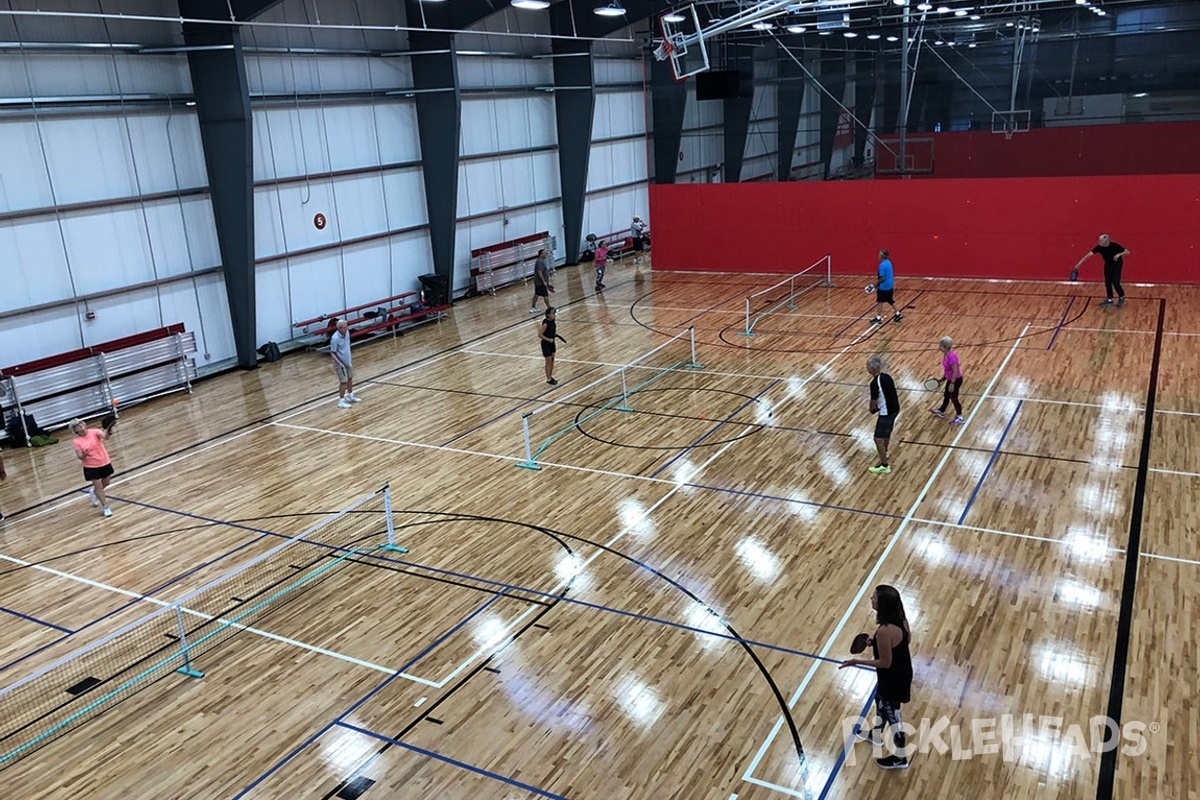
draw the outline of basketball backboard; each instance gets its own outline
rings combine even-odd
[[[662,42],[654,52],[657,60],[669,60],[676,80],[681,81],[710,68],[703,31],[694,5],[689,5],[684,8],[674,10],[660,16],[660,27],[662,34]]]

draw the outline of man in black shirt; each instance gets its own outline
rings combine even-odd
[[[1107,299],[1099,305],[1108,306],[1113,305],[1114,288],[1118,296],[1117,307],[1123,307],[1125,300],[1123,288],[1120,282],[1124,256],[1128,255],[1129,251],[1119,244],[1112,241],[1108,234],[1101,234],[1097,245],[1081,258],[1074,267],[1075,271],[1093,254],[1100,254],[1104,263],[1104,273]]]
[[[870,472],[878,474],[890,474],[888,451],[895,420],[900,410],[900,406],[893,379],[886,373],[882,372],[882,362],[879,356],[871,356],[867,362],[867,370],[872,378],[870,385],[870,412],[878,414],[874,435],[876,448],[880,461],[878,465],[869,468]]]

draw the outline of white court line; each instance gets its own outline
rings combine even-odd
[[[970,526],[946,521],[946,522],[929,519],[913,517],[911,521],[915,523],[925,524],[965,531],[984,533],[1006,537],[1045,542],[1055,544],[1070,544],[1066,540],[1050,537],[1027,534],[975,526]],[[1112,548],[1110,552],[1116,554],[1124,553],[1123,548]]]
[[[1156,468],[1149,468],[1148,472],[1154,473],[1188,477],[1200,477],[1200,473]]]
[[[162,607],[168,607],[173,604],[163,600],[113,586],[3,554],[0,554],[0,559],[95,588],[104,590]],[[302,649],[328,656],[359,666],[393,675],[395,670],[364,661],[350,656],[284,637],[251,627],[229,622],[222,619],[221,622],[260,636],[293,645]],[[212,620],[214,617],[186,608],[181,609],[189,614]],[[427,682],[422,679],[406,676],[419,682]]]
[[[1200,560],[1196,560],[1148,553],[1142,553],[1141,557],[1180,563],[1184,563],[1192,565],[1200,565]]]
[[[955,437],[895,532],[890,539],[845,612],[818,654],[822,658],[827,657],[837,639],[855,612],[860,611],[859,606],[867,591],[872,585],[883,564],[915,516],[917,510],[953,453],[958,443],[965,434],[982,403],[977,403],[968,417],[966,424],[960,427]],[[743,774],[743,780],[750,779],[785,722],[781,716]],[[788,702],[788,709],[794,708],[822,662],[815,660]],[[1014,343],[981,396],[981,400],[986,399],[998,381],[1003,371],[1017,350],[1020,338]],[[786,794],[802,797],[808,794],[790,790],[784,790]],[[1022,337],[1031,325],[1026,324]]]

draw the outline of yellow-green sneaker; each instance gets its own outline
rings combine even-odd
[[[889,465],[884,465],[880,464],[869,468],[869,472],[876,474],[891,474],[891,469]]]

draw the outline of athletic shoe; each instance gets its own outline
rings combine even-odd
[[[347,394],[345,399],[349,400],[352,403],[357,403],[361,402],[361,398],[360,398],[354,393],[352,392]]]
[[[1110,306],[1114,304],[1113,300],[1110,298],[1099,303],[1100,306]]]
[[[885,757],[876,759],[876,764],[883,769],[907,769],[909,765],[908,759],[894,755],[890,755]]]
[[[344,398],[339,400],[338,407],[343,409],[351,407],[351,401]]]
[[[870,743],[874,746],[882,746],[882,732],[880,728],[874,727],[864,729],[860,726],[856,726],[855,736],[857,740]]]
[[[529,312],[530,314],[534,314],[538,313],[538,308],[536,307],[531,307],[530,311]]]
[[[945,417],[944,411],[938,408],[931,408],[930,413],[935,416],[941,418]]]
[[[891,470],[889,465],[880,464],[869,468],[869,472],[876,474],[890,474]]]
[[[558,383],[557,379],[551,378],[546,381],[548,385],[556,386]]]
[[[898,312],[894,314],[893,321],[897,322],[901,321],[903,318],[902,313]]]
[[[90,502],[93,507],[98,507],[100,503],[99,499],[96,496],[94,487],[88,490]]]
[[[882,318],[877,316],[871,320],[871,324],[874,325],[880,325],[882,322]]]
[[[1123,308],[1125,304],[1125,299],[1124,297],[1120,297],[1117,301],[1116,306],[1119,308]]]
[[[0,513],[0,522],[2,522],[5,520],[5,516],[1,511]]]
[[[963,416],[959,415],[952,420],[950,424],[955,425],[959,425],[964,424],[966,420]]]
[[[104,517],[111,517],[112,513],[111,509],[107,506],[105,506],[102,513]]]

